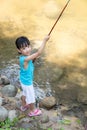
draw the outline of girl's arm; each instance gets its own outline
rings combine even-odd
[[[32,60],[36,58],[40,55],[41,55],[41,54],[43,51],[45,47],[47,41],[49,40],[50,36],[48,34],[44,39],[39,49],[38,50],[38,51],[33,54],[26,57],[25,62],[29,62],[27,61]]]

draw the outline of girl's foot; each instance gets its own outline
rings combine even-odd
[[[22,106],[21,105],[20,110],[24,112],[25,111],[29,108],[29,105],[24,105],[26,106]]]
[[[32,117],[33,116],[38,116],[42,114],[41,110],[37,109],[33,110],[35,111],[29,113],[28,116]]]

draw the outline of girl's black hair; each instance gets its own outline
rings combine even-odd
[[[17,49],[19,49],[26,46],[30,45],[30,42],[28,38],[24,36],[20,36],[22,37],[18,37],[15,42]]]

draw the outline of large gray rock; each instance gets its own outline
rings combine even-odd
[[[0,106],[0,121],[4,121],[8,116],[8,111],[2,106]]]
[[[5,86],[1,89],[1,93],[5,96],[12,97],[16,96],[17,92],[17,88],[15,86],[11,85],[7,85]]]

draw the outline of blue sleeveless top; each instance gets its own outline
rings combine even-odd
[[[20,64],[20,82],[25,85],[33,85],[34,71],[34,64],[33,63],[31,59],[28,63],[28,67],[26,68],[24,68],[24,61],[26,57],[27,56],[20,56],[19,60]]]

